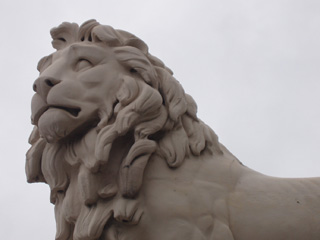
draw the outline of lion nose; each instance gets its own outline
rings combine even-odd
[[[33,90],[37,93],[45,100],[46,100],[48,94],[52,87],[53,87],[62,81],[54,78],[46,77],[40,77],[34,82],[33,86]]]

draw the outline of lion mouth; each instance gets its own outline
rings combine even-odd
[[[61,104],[47,104],[44,100],[43,102],[42,98],[37,94],[36,93],[32,99],[32,102],[31,107],[32,105],[31,113],[32,111],[31,117],[31,121],[33,125],[37,125],[39,120],[43,114],[44,114],[48,111],[57,109],[66,112],[71,118],[75,118],[79,117],[82,108],[73,106]]]
[[[73,116],[75,117],[79,117],[78,116],[81,110],[80,108],[73,108],[61,106],[49,106],[48,109],[53,109],[51,108],[59,109],[63,110],[67,112]]]
[[[68,113],[72,116],[77,118],[81,110],[80,108],[75,108],[60,106],[55,106],[51,105],[49,106],[44,106],[38,110],[34,117],[32,118],[32,122],[33,124],[37,124],[40,117],[46,112],[50,109],[59,109],[64,111]]]

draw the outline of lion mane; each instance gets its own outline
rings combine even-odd
[[[31,147],[27,153],[26,170],[28,182],[43,182],[49,184],[51,191],[51,201],[55,206],[55,212],[57,223],[57,231],[56,240],[69,239],[73,234],[73,239],[98,239],[102,233],[104,228],[111,218],[126,220],[118,214],[125,205],[138,200],[140,187],[143,183],[143,176],[149,160],[157,155],[164,159],[170,168],[177,168],[190,158],[198,157],[206,151],[219,154],[221,151],[216,134],[196,117],[197,107],[192,97],[186,94],[177,80],[173,77],[173,73],[158,59],[149,53],[147,45],[141,40],[130,33],[100,24],[94,20],[89,20],[79,27],[73,23],[63,23],[59,27],[51,29],[52,45],[58,52],[74,43],[91,42],[95,44],[104,45],[112,48],[118,62],[132,73],[118,80],[123,82],[116,96],[116,104],[105,102],[97,114],[99,119],[98,123],[90,129],[86,129],[84,134],[78,139],[63,139],[55,143],[48,143],[39,133],[38,127],[35,126],[29,140]],[[41,70],[44,60],[40,60],[37,68]],[[49,55],[46,60],[50,59]]]

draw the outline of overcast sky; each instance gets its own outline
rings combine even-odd
[[[177,0],[133,0],[50,1],[40,0],[17,1],[1,0],[0,5],[1,33],[0,47],[1,73],[1,152],[0,185],[1,189],[0,206],[0,239],[13,240],[22,239],[27,240],[54,239],[55,229],[53,206],[49,202],[49,187],[43,184],[27,184],[24,169],[25,153],[29,147],[27,140],[32,127],[30,121],[30,101],[33,94],[32,84],[38,75],[36,67],[38,61],[41,57],[55,51],[51,46],[49,30],[64,21],[81,23],[93,18],[101,23],[131,32],[141,38],[148,44],[151,53],[164,61],[174,72],[176,77],[184,87],[186,92],[193,96],[198,104],[199,117],[214,129],[223,144],[247,166],[265,174],[280,177],[305,177],[320,176],[320,80],[320,0],[314,0]]]

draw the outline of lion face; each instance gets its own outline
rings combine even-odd
[[[75,43],[43,59],[39,62],[40,68],[40,76],[34,83],[34,90],[36,93],[32,100],[32,120],[33,124],[38,126],[41,136],[45,138],[49,143],[55,142],[81,130],[81,131],[98,123],[101,117],[101,108],[108,109],[106,105],[110,105],[109,110],[116,100],[116,93],[120,86],[119,76],[126,70],[117,62],[111,49],[105,46],[101,46],[87,42],[85,43]]]

